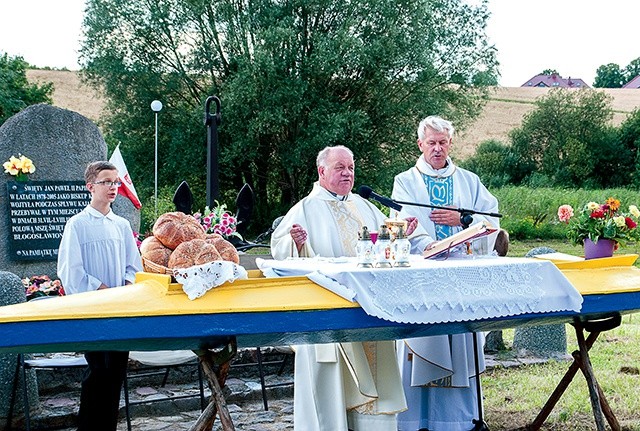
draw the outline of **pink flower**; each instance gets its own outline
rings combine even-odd
[[[558,217],[561,222],[563,222],[568,223],[571,217],[573,217],[574,213],[574,212],[573,208],[569,205],[563,205],[558,208]]]
[[[600,218],[604,218],[605,216],[605,211],[602,209],[596,209],[598,210],[594,210],[590,215],[590,218],[594,218],[595,219]]]
[[[227,227],[225,228],[224,229],[225,235],[230,235],[234,232],[233,231],[231,228]]]

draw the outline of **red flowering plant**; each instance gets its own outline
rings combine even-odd
[[[234,236],[242,240],[242,237],[236,230],[238,222],[236,218],[227,210],[225,204],[219,204],[216,200],[215,202],[217,206],[211,209],[207,206],[203,212],[204,213],[196,213],[192,216],[205,228],[206,233],[214,233],[222,235],[224,238],[228,239],[233,236]]]
[[[135,231],[133,231],[133,236],[137,247],[139,250],[142,243],[143,238],[144,239],[141,234]]]
[[[23,286],[25,287],[26,299],[29,300],[43,296],[61,296],[66,294],[60,280],[57,279],[52,281],[48,275],[40,275],[38,276],[34,276],[22,279]]]
[[[558,219],[568,224],[567,236],[575,245],[583,245],[586,237],[595,243],[600,239],[608,239],[623,245],[627,242],[637,242],[640,238],[640,231],[637,227],[640,216],[640,211],[636,205],[630,205],[627,212],[622,212],[620,201],[610,196],[603,204],[592,202],[587,203],[581,210],[578,216],[574,217],[574,209],[569,205],[561,205],[558,210]]]

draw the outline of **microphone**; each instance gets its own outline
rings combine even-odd
[[[378,202],[384,206],[388,207],[397,211],[402,211],[402,206],[393,200],[384,196],[382,196],[374,192],[370,187],[365,185],[361,185],[358,189],[357,193],[363,198],[370,200],[374,200]]]

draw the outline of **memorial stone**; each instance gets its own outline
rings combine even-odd
[[[14,353],[5,353],[0,355],[0,428],[7,429],[7,419],[11,417],[14,421],[18,416],[22,415],[23,409],[23,399],[24,383],[21,375],[16,373],[18,370],[18,355]],[[24,289],[21,281],[19,277],[12,273],[4,271],[0,271],[0,306],[20,303],[25,301]],[[36,405],[37,397],[36,381],[34,372],[27,373],[27,381],[28,395],[33,405]]]
[[[22,182],[15,177],[3,171],[0,178],[0,241],[4,241],[0,250],[0,270],[10,271],[22,278],[43,274],[56,277],[57,250],[66,220],[74,214],[80,211],[88,204],[90,197],[84,185],[84,170],[90,162],[107,159],[107,146],[98,127],[87,118],[75,112],[43,104],[30,106],[7,120],[0,128],[0,162],[8,161],[11,156],[17,157],[23,155],[31,160],[37,169],[28,176],[28,181]],[[113,208],[116,213],[128,219],[136,232],[139,228],[139,213],[128,199],[118,196]]]
[[[566,329],[565,324],[551,324],[549,325],[539,325],[519,327],[514,330],[513,351],[541,357],[561,357],[565,355],[567,350]],[[541,254],[553,253],[557,250],[547,247],[537,247],[528,252],[524,257],[531,257]]]

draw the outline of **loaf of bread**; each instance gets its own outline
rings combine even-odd
[[[143,240],[140,246],[140,250],[142,257],[150,261],[159,265],[167,267],[170,255],[172,254],[172,250],[167,247],[161,242],[153,236],[149,236]]]
[[[205,240],[206,234],[204,228],[192,216],[179,212],[170,212],[161,215],[156,221],[152,229],[154,236],[167,247],[173,250],[181,243],[195,239]]]
[[[168,268],[186,268],[191,266],[198,265],[222,259],[216,248],[202,239],[195,239],[180,243],[172,253],[168,261]]]
[[[226,240],[220,235],[215,233],[213,234],[207,234],[205,241],[210,244],[214,245],[221,256],[222,260],[229,261],[239,264],[239,257],[238,253],[236,249],[230,242]]]

